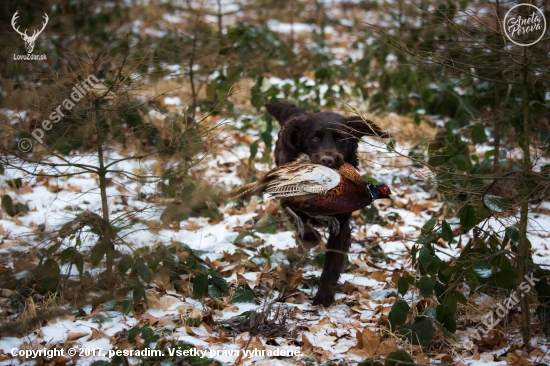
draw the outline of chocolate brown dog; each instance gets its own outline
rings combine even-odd
[[[330,112],[310,113],[294,105],[282,103],[270,103],[265,105],[267,112],[277,119],[281,126],[275,150],[275,160],[277,165],[293,161],[302,153],[306,153],[314,164],[321,164],[336,169],[345,162],[351,164],[357,169],[358,161],[357,151],[359,139],[367,135],[385,138],[391,137],[372,121],[364,120],[359,117],[345,117],[339,114]],[[327,251],[323,271],[320,279],[318,291],[313,301],[314,305],[330,306],[334,301],[335,289],[343,267],[345,253],[349,250],[351,240],[350,213],[334,215],[341,225],[338,235],[330,234],[327,245]],[[317,241],[317,234],[308,226],[303,239],[312,242]],[[300,215],[304,223],[309,217]]]

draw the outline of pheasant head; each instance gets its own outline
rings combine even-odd
[[[368,181],[366,185],[370,192],[374,202],[375,199],[390,198],[391,192],[390,188],[385,184],[381,183],[382,184],[373,184],[372,182]]]

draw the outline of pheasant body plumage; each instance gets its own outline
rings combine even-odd
[[[375,199],[388,197],[391,192],[388,186],[382,184],[378,185],[364,182],[358,172],[351,164],[345,163],[335,170],[322,165],[312,164],[307,155],[301,155],[298,159],[292,162],[280,165],[269,172],[257,182],[246,185],[230,192],[227,196],[234,199],[243,199],[262,192],[281,200],[281,204],[294,220],[299,232],[303,233],[303,224],[294,211],[301,212],[326,223],[337,233],[339,229],[338,221],[329,215],[349,213],[370,205]]]

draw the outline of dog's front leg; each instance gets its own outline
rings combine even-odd
[[[349,249],[351,241],[351,235],[350,222],[351,214],[334,215],[338,220],[340,224],[340,230],[338,235],[331,234],[328,240],[323,271],[320,279],[318,291],[313,300],[313,305],[318,305],[329,306],[334,302],[335,290],[343,267],[345,256]]]

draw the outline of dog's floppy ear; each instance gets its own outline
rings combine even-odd
[[[301,127],[302,122],[307,118],[307,115],[296,115],[288,119],[282,128],[279,135],[279,141],[286,157],[284,160],[290,161],[295,159],[299,154],[302,150],[302,146],[304,138],[304,130],[302,125]]]
[[[360,138],[363,136],[377,136],[381,138],[389,138],[392,136],[384,131],[375,123],[369,120],[363,119],[358,116],[354,116],[346,118],[346,125],[350,128],[350,132],[354,137]]]
[[[302,115],[310,115],[305,110],[296,106],[296,105],[284,103],[269,103],[265,105],[265,107],[269,114],[273,116],[279,122],[282,127],[291,119],[289,118]]]

